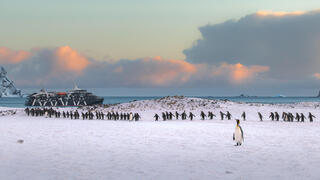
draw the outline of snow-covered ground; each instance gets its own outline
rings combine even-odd
[[[320,164],[320,141],[319,137],[320,121],[319,105],[315,103],[303,103],[291,105],[275,105],[247,104],[219,101],[210,101],[192,98],[169,98],[160,100],[138,101],[114,106],[98,110],[109,111],[125,111],[139,112],[143,118],[139,122],[100,120],[76,120],[26,116],[22,109],[16,109],[16,114],[5,113],[0,118],[0,179],[140,179],[232,179],[298,179],[319,179],[318,168]],[[266,118],[263,122],[258,121],[257,111],[261,111],[265,117],[272,111],[284,112],[314,113],[318,118],[313,123],[307,122],[274,122]],[[198,116],[195,121],[183,120],[161,121],[155,122],[153,118],[154,113],[181,110],[192,111]],[[240,118],[242,111],[247,111],[248,121],[240,121],[244,132],[245,143],[239,147],[233,146],[232,136],[235,126],[234,118]],[[216,114],[220,111],[230,111],[233,116],[231,121],[226,120],[222,121],[217,117],[212,120],[199,120],[199,113],[201,111],[212,111]],[[1,111],[14,110],[11,108],[0,108]],[[170,106],[165,102],[169,102]]]

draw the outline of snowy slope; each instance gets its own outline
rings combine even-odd
[[[316,104],[304,103],[292,105],[276,105],[244,104],[220,101],[215,103],[209,102],[203,106],[207,100],[195,99],[182,98],[180,103],[184,104],[186,111],[198,112],[202,110],[208,110],[216,112],[229,110],[237,118],[244,109],[248,115],[248,121],[240,122],[245,134],[244,146],[238,147],[233,146],[232,135],[235,125],[234,120],[205,120],[185,121],[179,120],[154,122],[152,118],[153,113],[171,109],[163,105],[162,101],[156,103],[157,100],[129,103],[108,107],[104,111],[118,110],[138,112],[143,113],[143,120],[138,122],[97,120],[77,120],[36,117],[29,117],[24,114],[22,109],[15,109],[17,114],[0,116],[0,179],[140,179],[155,179],[159,180],[178,179],[242,179],[246,180],[265,179],[291,179],[295,180],[306,179],[319,179],[318,168],[320,164],[320,142],[318,133],[320,126],[318,118],[312,123],[284,122],[258,121],[256,113],[260,111],[266,114],[272,111],[301,112],[306,113],[310,111],[320,118]],[[1,111],[6,112],[13,109],[7,108],[0,108]]]
[[[265,120],[269,119],[270,112],[274,112],[276,111],[281,115],[282,112],[300,113],[304,113],[306,116],[310,112],[316,116],[316,117],[320,117],[320,103],[316,102],[307,102],[292,104],[269,104],[249,103],[245,103],[226,101],[211,100],[198,98],[190,98],[178,96],[172,97],[165,97],[160,99],[137,101],[132,102],[128,103],[124,103],[110,106],[106,108],[99,108],[97,109],[106,112],[110,111],[119,112],[138,112],[142,116],[142,120],[151,120],[155,113],[167,112],[174,112],[176,111],[180,113],[184,111],[188,112],[192,112],[197,115],[195,119],[200,119],[199,115],[201,111],[207,112],[211,111],[217,116],[213,119],[219,119],[219,113],[220,111],[224,112],[229,111],[232,115],[234,119],[241,119],[241,114],[245,111],[247,115],[247,119],[250,120],[257,121],[258,117],[257,113],[261,112]]]

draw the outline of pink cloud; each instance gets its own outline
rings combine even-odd
[[[87,58],[81,55],[76,51],[71,48],[72,47],[67,46],[63,46],[56,48],[55,51],[54,50],[55,60],[59,69],[62,69],[67,71],[79,73],[86,68],[89,64],[89,62]]]
[[[68,84],[77,80],[80,82],[92,82],[92,86],[103,84],[121,86],[152,86],[156,87],[177,86],[187,84],[196,84],[200,81],[212,82],[225,81],[227,76],[227,81],[232,84],[241,84],[253,79],[260,73],[269,71],[269,66],[246,66],[242,64],[232,64],[224,63],[219,66],[211,65],[206,63],[200,64],[193,64],[183,60],[169,59],[165,59],[159,56],[152,58],[146,58],[130,60],[121,60],[112,62],[104,61],[98,61],[85,57],[75,50],[68,46],[62,46],[52,49],[39,49],[32,51],[33,56],[27,60],[22,62],[21,58],[15,58],[21,61],[14,66],[14,72],[21,72],[17,79],[21,79],[21,75],[26,76],[17,82],[26,86],[31,82],[37,86],[41,85]],[[10,53],[12,54],[26,54],[20,52]],[[5,48],[1,49],[7,53],[9,51]],[[25,57],[21,55],[19,57]]]
[[[283,16],[287,16],[302,15],[306,12],[302,11],[295,11],[291,12],[277,11],[273,12],[275,11],[268,11],[264,10],[262,11],[258,11],[256,14],[256,15],[261,16],[275,16],[279,17]]]
[[[79,53],[75,50],[68,46],[61,46],[53,49],[49,48],[41,48],[33,49],[32,53],[24,51],[14,51],[7,48],[0,48],[0,63],[9,64],[15,64],[13,71],[20,72],[18,71],[24,72],[23,78],[21,75],[17,78],[17,82],[26,86],[30,85],[31,82],[36,85],[39,86],[39,85],[52,84],[57,81],[73,81],[82,74],[84,70],[90,63],[88,59],[84,56]],[[30,74],[31,80],[25,80]]]
[[[15,64],[20,62],[24,60],[29,58],[31,55],[31,53],[26,51],[15,51],[5,47],[0,47],[0,63],[5,64]]]
[[[314,73],[313,76],[314,77],[318,79],[320,79],[320,73]]]
[[[145,58],[141,61],[136,59],[136,63],[140,65],[138,70],[140,73],[134,77],[129,77],[130,81],[137,81],[143,84],[149,84],[159,86],[168,85],[173,83],[180,84],[187,82],[192,74],[196,73],[197,69],[196,66],[185,61],[181,60],[168,59],[164,59],[159,56],[152,58]],[[126,67],[129,68],[131,67]]]
[[[269,67],[267,66],[254,65],[252,66],[246,66],[239,63],[235,64],[230,64],[224,63],[217,67],[214,67],[213,69],[213,73],[212,71],[213,76],[223,76],[227,75],[228,76],[230,81],[235,84],[239,84],[247,81],[248,80],[252,79],[260,73],[269,71]]]

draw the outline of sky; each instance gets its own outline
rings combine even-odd
[[[84,87],[119,88],[137,88],[178,89],[199,89],[199,93],[226,95],[232,95],[241,93],[262,95],[289,94],[295,95],[316,93],[320,87],[320,72],[317,68],[320,64],[317,41],[320,36],[320,1],[312,0],[305,1],[299,0],[252,0],[203,0],[199,1],[189,0],[163,1],[145,0],[87,0],[30,0],[26,1],[10,0],[0,0],[0,64],[4,66],[18,87],[65,87],[76,82]]]

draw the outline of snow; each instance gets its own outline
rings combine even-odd
[[[0,108],[3,111],[16,111],[16,114],[6,114],[0,117],[0,179],[142,179],[249,179],[318,179],[318,168],[320,164],[320,145],[319,134],[320,122],[317,118],[313,123],[307,122],[280,122],[271,121],[265,117],[263,122],[259,122],[257,112],[260,111],[265,116],[272,111],[276,111],[312,113],[320,118],[319,107],[314,103],[302,103],[291,105],[273,105],[249,104],[219,101],[210,101],[194,98],[192,103],[190,98],[182,98],[175,103],[183,105],[188,113],[191,109],[197,116],[195,121],[188,120],[154,121],[153,116],[155,112],[182,110],[182,105],[168,108],[164,106],[164,101],[151,100],[121,104],[98,110],[108,111],[115,110],[138,112],[142,115],[142,120],[137,122],[101,120],[76,120],[26,116],[22,109]],[[244,142],[242,146],[235,146],[232,137],[236,123],[234,119],[239,117],[244,110],[247,114],[248,120],[240,123],[244,133]],[[232,120],[226,120],[222,121],[217,117],[212,120],[199,120],[200,110],[212,111],[216,114],[220,111],[230,111],[233,116]],[[71,108],[58,110],[71,110]],[[171,100],[176,98],[167,98]]]

